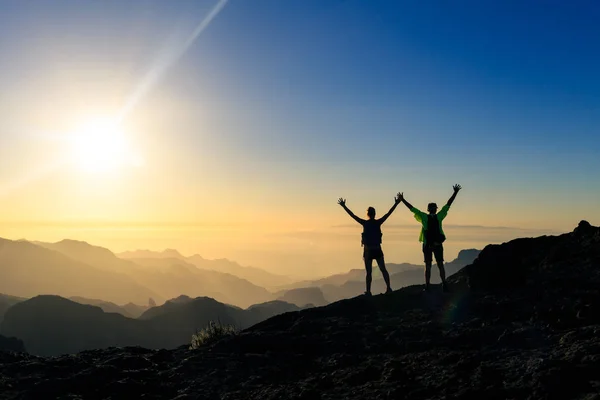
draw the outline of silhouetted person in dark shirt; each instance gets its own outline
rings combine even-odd
[[[428,215],[414,207],[404,199],[403,193],[399,194],[400,199],[414,215],[415,219],[422,224],[419,241],[423,243],[423,248],[425,267],[426,292],[430,290],[430,281],[433,256],[435,257],[439,270],[444,292],[448,290],[446,282],[443,253],[443,243],[446,239],[442,226],[442,220],[446,217],[450,207],[462,186],[457,184],[453,186],[454,193],[442,208],[438,214],[437,209],[437,203],[428,203]]]
[[[364,248],[363,252],[363,256],[366,272],[366,290],[365,295],[371,296],[372,270],[372,263],[374,259],[377,261],[378,266],[381,271],[387,287],[386,293],[392,292],[390,281],[389,274],[385,266],[384,255],[381,247],[382,237],[381,226],[392,213],[400,202],[400,194],[399,192],[394,204],[388,212],[381,219],[375,219],[376,211],[372,206],[367,209],[368,220],[360,219],[346,207],[346,200],[341,198],[337,201],[351,217],[363,226],[362,238],[361,243]]]

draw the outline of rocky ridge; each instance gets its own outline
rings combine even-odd
[[[562,235],[516,240],[500,245],[486,247],[474,263],[451,278],[452,293],[444,294],[437,286],[431,293],[424,293],[421,286],[406,287],[387,296],[359,297],[316,308],[276,316],[247,329],[240,334],[194,351],[184,347],[171,351],[146,349],[134,347],[87,351],[75,355],[47,358],[14,353],[0,353],[0,399],[68,398],[105,399],[144,398],[149,399],[498,399],[598,399],[600,391],[600,298],[600,229],[582,221],[575,231]]]

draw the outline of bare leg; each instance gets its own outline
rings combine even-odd
[[[440,277],[443,284],[445,285],[446,280],[444,264],[443,262],[438,262],[437,264],[439,269]]]
[[[386,284],[387,292],[391,292],[392,291],[391,287],[389,274],[386,268],[385,264],[384,257],[381,257],[376,259],[379,269],[380,269]]]
[[[435,249],[435,256],[440,275],[441,280],[442,282],[442,286],[444,291],[447,291],[446,278],[444,263],[443,254],[443,246],[438,246],[440,247]]]
[[[371,293],[372,273],[372,261],[374,261],[370,258],[363,260],[365,261],[366,277],[366,293],[369,294]]]
[[[426,289],[429,289],[430,285],[430,281],[431,275],[432,264],[431,262],[427,262],[425,266],[425,273]]]
[[[443,262],[438,262],[438,266],[442,283],[443,290],[446,292],[448,291],[448,286],[447,288],[446,280],[444,264]]]
[[[425,266],[425,280],[426,286],[425,290],[429,291],[430,287],[431,270],[432,266],[432,252],[431,248],[424,243],[423,245],[423,249]]]

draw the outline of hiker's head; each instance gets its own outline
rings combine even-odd
[[[372,219],[375,218],[376,212],[374,208],[373,207],[369,207],[367,210],[367,216]]]
[[[435,214],[437,212],[437,208],[438,208],[436,203],[429,203],[427,209],[429,213],[431,213]]]

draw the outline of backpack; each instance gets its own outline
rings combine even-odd
[[[382,236],[381,225],[378,221],[374,220],[367,220],[363,226],[363,230],[361,238],[361,246],[367,245],[368,246],[376,246],[382,244]]]
[[[446,239],[445,235],[441,234],[440,223],[436,215],[428,215],[427,229],[425,233],[426,243],[428,244],[439,243],[439,244],[443,243]]]

